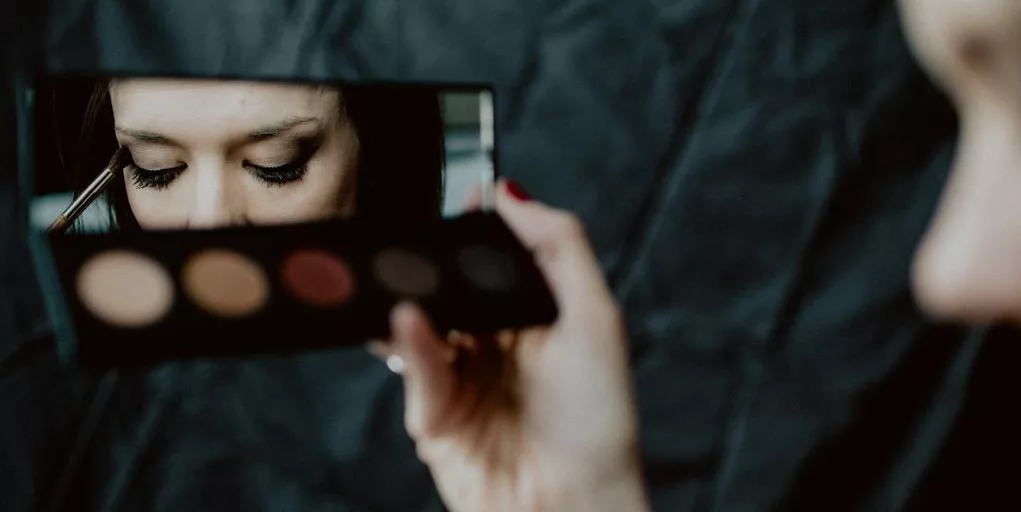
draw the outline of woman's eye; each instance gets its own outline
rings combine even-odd
[[[186,166],[183,165],[170,168],[156,169],[149,169],[140,167],[136,164],[130,164],[129,170],[133,184],[139,189],[149,188],[153,188],[157,190],[162,190],[167,188],[179,174],[185,170]]]
[[[244,166],[258,179],[262,181],[268,186],[280,186],[294,182],[300,181],[306,174],[308,169],[308,163],[312,155],[303,155],[297,159],[281,166],[268,167],[255,165],[250,163],[245,163]]]

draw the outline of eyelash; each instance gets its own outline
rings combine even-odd
[[[183,166],[165,169],[144,169],[132,163],[130,169],[132,182],[137,189],[152,188],[159,190],[166,189],[175,178],[179,174],[185,170]]]
[[[245,163],[244,167],[268,187],[278,187],[302,180],[306,174],[308,162],[311,158],[312,154],[306,154],[293,161],[278,167],[263,167]],[[151,188],[158,190],[165,190],[187,166],[179,166],[171,168],[157,169],[148,169],[140,167],[132,162],[130,168],[132,181],[137,189]]]

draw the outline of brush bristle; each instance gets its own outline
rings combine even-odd
[[[108,164],[107,168],[113,172],[116,173],[120,172],[125,167],[131,163],[130,153],[123,147],[119,147],[115,152]]]

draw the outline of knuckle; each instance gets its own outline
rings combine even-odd
[[[584,237],[584,227],[580,219],[572,213],[561,211],[556,213],[556,217],[553,219],[554,231],[560,236],[573,239]]]

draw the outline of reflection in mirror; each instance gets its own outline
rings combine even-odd
[[[472,208],[487,207],[494,179],[492,95],[484,88],[464,86],[340,84],[141,77],[103,79],[76,77],[39,79],[34,88],[36,194],[30,215],[34,227],[70,233],[171,229],[204,229],[230,226],[287,224],[341,217],[397,222],[456,216]]]

